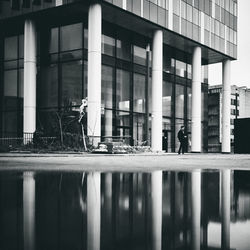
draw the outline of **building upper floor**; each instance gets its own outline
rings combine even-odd
[[[102,17],[104,22],[108,22],[148,36],[152,36],[152,30],[161,28],[164,32],[164,43],[168,45],[174,46],[178,49],[186,51],[191,51],[193,47],[198,45],[202,47],[202,53],[208,64],[213,63],[220,62],[226,59],[237,59],[237,0],[88,0],[84,1],[78,0],[2,0],[0,3],[0,24],[1,28],[8,27],[13,24],[31,17],[44,24],[51,20],[57,20],[57,22],[71,16],[75,17],[87,15],[89,5],[94,2],[98,2],[102,4]]]

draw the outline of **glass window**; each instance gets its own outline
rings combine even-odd
[[[80,49],[82,48],[82,36],[83,38],[82,29],[82,23],[76,23],[78,24],[74,24],[61,27],[60,31],[61,33],[61,38],[60,43],[61,47],[61,51],[65,51],[69,50]]]
[[[117,6],[122,7],[122,2],[124,1],[120,0],[113,0],[113,4]]]
[[[167,116],[171,117],[171,107],[172,91],[172,83],[170,82],[163,81],[163,89],[162,106],[163,116]]]
[[[166,10],[160,7],[158,7],[158,24],[160,24],[162,26],[166,27]]]
[[[145,99],[146,101],[145,94],[145,83],[146,79],[144,75],[138,74],[135,73],[134,76],[134,96],[133,100],[134,108],[134,112],[139,112],[144,113],[145,111]]]
[[[82,65],[81,61],[75,61],[71,62],[61,64],[62,70],[62,105],[65,106],[71,106],[78,105],[81,103],[82,93]]]
[[[175,98],[176,98],[175,102],[176,114],[176,118],[184,118],[184,86],[178,85],[176,85],[176,91]]]
[[[156,5],[152,3],[150,3],[150,20],[155,23],[157,23],[157,5]]]
[[[193,15],[192,10],[192,6],[188,5],[187,6],[187,20],[190,22],[194,21],[192,19]]]
[[[4,96],[15,97],[17,96],[17,70],[9,70],[4,72]]]
[[[116,85],[117,83],[116,90],[116,107],[118,110],[122,110],[129,111],[130,109],[130,72],[118,69],[117,68],[116,77],[116,81],[117,79]]]
[[[57,107],[58,105],[58,68],[56,64],[54,64],[42,69],[41,78],[41,83],[40,88],[38,94],[38,102],[40,107]]]
[[[24,70],[23,69],[19,69],[19,86],[18,91],[19,91],[18,95],[19,97],[23,97],[24,93],[24,89],[23,82],[24,78],[23,80],[23,74]]]
[[[186,73],[186,63],[182,62],[178,60],[176,60],[176,75],[183,77],[185,77]]]
[[[163,8],[166,8],[166,0],[158,0],[158,5]]]
[[[102,65],[102,89],[101,87],[102,94],[101,92],[102,100],[102,107],[104,108],[103,121],[102,119],[103,124],[102,129],[102,135],[108,136],[112,136],[112,132],[113,128],[112,124],[113,122],[113,111],[111,110],[113,107],[113,80],[114,70],[113,68],[108,66]]]
[[[190,87],[188,87],[187,90],[187,117],[190,121],[191,120],[191,116],[192,112],[191,114],[192,108],[191,109],[192,105],[192,91]]]
[[[187,77],[188,79],[192,79],[192,65],[188,64],[187,65]]]
[[[146,0],[144,0],[143,5],[143,17],[147,19],[149,19],[149,2]]]
[[[50,50],[49,48],[50,53],[54,53],[58,52],[58,28],[52,28],[50,34]]]
[[[141,1],[133,1],[133,13],[135,13],[137,15],[141,15]]]
[[[185,19],[186,19],[186,8],[187,4],[185,2],[181,2],[181,17]]]
[[[134,145],[141,145],[145,142],[146,134],[146,130],[145,115],[143,114],[135,114],[137,113],[133,114],[133,133]]]
[[[173,29],[174,31],[179,33],[180,31],[180,21],[179,16],[178,16],[174,14],[173,17]]]
[[[197,25],[199,25],[199,11],[197,9],[193,8],[193,23]]]
[[[139,47],[134,45],[133,47],[134,59],[134,63],[144,65],[146,65],[146,49],[144,48]]]
[[[102,35],[102,53],[107,55],[114,56],[115,54],[115,39],[111,37],[104,35]]]
[[[6,60],[10,60],[17,59],[18,55],[18,53],[17,48],[18,50],[17,43],[17,36],[11,36],[13,37],[9,37],[5,38],[4,43],[4,59]]]
[[[108,108],[112,109],[113,107],[113,80],[114,70],[113,68],[108,66],[102,65],[102,104],[104,108]]]
[[[19,35],[19,58],[24,58],[24,35]]]
[[[174,0],[173,3],[173,13],[179,16],[180,14],[180,0]]]
[[[130,60],[131,58],[131,45],[130,43],[125,41],[117,40],[117,47],[116,45],[117,53],[117,58],[119,58],[125,60]]]
[[[171,49],[169,47],[165,48],[164,46],[163,57],[163,71],[168,72],[166,73],[171,73],[171,52],[170,54]]]

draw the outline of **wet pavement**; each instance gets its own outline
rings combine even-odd
[[[23,249],[28,250],[64,250],[68,249],[77,250],[114,250],[118,249],[147,250],[167,250],[180,249],[185,250],[226,249],[249,250],[250,242],[250,171],[234,170],[225,169],[221,170],[213,170],[176,171],[126,172],[108,172],[102,173],[94,171],[65,172],[57,171],[0,171],[0,249],[7,250]]]

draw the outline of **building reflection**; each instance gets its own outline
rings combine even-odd
[[[127,249],[159,250],[188,249],[238,249],[244,241],[240,240],[241,234],[235,236],[235,228],[250,225],[250,189],[248,172],[224,170],[222,171],[204,172],[198,171],[186,172],[157,171],[150,173],[98,173],[94,172],[84,173],[38,173],[26,172],[19,174],[0,175],[0,249],[23,249],[49,250],[84,249],[106,250]],[[250,245],[250,237],[245,240],[244,244]]]

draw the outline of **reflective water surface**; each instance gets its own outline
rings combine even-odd
[[[18,249],[33,250],[76,250],[80,249],[99,250],[107,250],[130,249],[134,250],[205,249],[250,249],[250,171],[202,171],[198,170],[191,172],[166,172],[158,171],[150,173],[110,173],[88,172],[81,173],[59,172],[0,172],[0,250]]]

